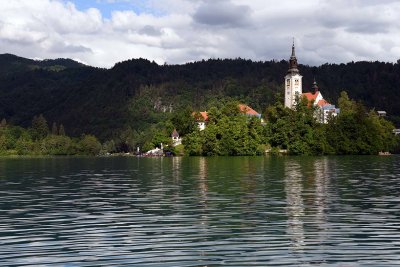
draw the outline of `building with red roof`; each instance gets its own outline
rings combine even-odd
[[[205,111],[201,112],[193,112],[192,114],[195,118],[196,121],[198,125],[198,127],[200,131],[204,130],[208,121],[208,113]]]
[[[208,114],[205,110],[204,112],[193,112],[192,114],[195,118],[197,122],[199,130],[201,131],[205,129],[206,125],[208,122]],[[261,114],[257,112],[249,106],[244,104],[239,104],[238,107],[240,112],[245,115],[250,117],[254,116],[262,120],[261,118]]]
[[[247,105],[243,104],[239,104],[239,108],[240,112],[246,115],[251,116],[255,116],[259,118],[261,118],[261,114],[260,114],[253,109]]]
[[[303,93],[302,96],[306,98],[308,100],[309,104],[313,104],[313,105],[318,107],[316,116],[318,120],[322,123],[327,123],[330,117],[335,116],[340,112],[340,109],[336,108],[335,105],[330,104],[330,103],[323,98],[322,94],[319,90],[319,88],[315,79],[314,77],[314,79],[313,88],[314,92]]]
[[[333,105],[324,99],[314,78],[314,81],[312,89],[312,92],[302,93],[302,77],[299,72],[297,60],[295,53],[295,47],[293,41],[291,56],[289,62],[289,68],[287,73],[285,77],[285,92],[284,101],[285,107],[291,108],[291,109],[295,108],[296,101],[301,97],[305,97],[308,101],[309,105],[313,105],[318,107],[316,114],[317,120],[322,123],[327,123],[329,118],[332,116],[336,116],[341,111]]]

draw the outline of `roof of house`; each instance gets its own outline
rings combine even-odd
[[[306,97],[309,102],[310,100],[310,102],[314,100],[315,101],[319,93],[320,92],[313,93],[310,92],[306,93],[301,94]]]
[[[208,121],[208,114],[205,110],[204,112],[199,112],[203,118],[205,120],[203,121]]]
[[[325,106],[326,105],[332,105],[324,99],[322,99],[318,101],[317,105],[321,107]]]
[[[315,101],[320,93],[318,90],[317,92],[313,93],[309,92],[301,94],[304,96],[305,97],[306,97],[309,102]],[[313,103],[321,107],[328,105],[332,105],[324,99],[322,98],[317,103]]]
[[[195,119],[198,121],[208,121],[208,114],[205,110],[204,112],[194,112],[193,111],[192,116],[195,116]],[[196,114],[200,114],[201,115],[197,117]]]
[[[244,104],[239,104],[239,108],[241,112],[247,114],[245,115],[257,116],[261,115],[250,107]]]
[[[244,104],[239,104],[239,106],[238,106],[241,112],[245,114],[250,116],[254,116],[261,117],[261,114],[260,114],[250,107]],[[198,112],[197,114],[200,114],[200,116],[195,119],[198,121],[208,121],[208,114],[205,110],[204,112]],[[196,112],[194,112],[191,114],[195,116],[196,114]]]
[[[179,137],[179,134],[176,129],[174,129],[171,135],[171,137]]]

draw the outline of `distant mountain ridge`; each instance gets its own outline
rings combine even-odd
[[[145,59],[133,59],[118,63],[112,69],[103,69],[87,66],[70,59],[38,60],[28,59],[9,54],[1,54],[0,59],[0,117],[17,125],[28,126],[34,115],[43,114],[49,122],[63,123],[68,133],[74,135],[85,133],[92,133],[105,140],[127,126],[137,129],[142,129],[163,119],[167,107],[175,109],[181,106],[191,105],[195,110],[205,110],[210,102],[226,97],[231,97],[239,99],[261,113],[275,100],[275,94],[283,91],[283,78],[288,68],[287,61],[254,62],[250,60],[238,59],[213,59],[179,65],[160,65]],[[342,90],[346,90],[351,98],[364,102],[368,107],[387,111],[391,119],[398,124],[400,113],[400,64],[377,62],[353,62],[345,64],[326,64],[316,67],[299,65],[300,72],[303,77],[303,92],[310,90],[314,76],[325,98],[334,104]]]
[[[35,70],[39,69],[43,69],[51,71],[58,71],[63,70],[69,68],[78,68],[85,67],[85,65],[70,59],[61,58],[55,59],[36,60],[20,57],[10,54],[0,54],[0,75],[10,74],[14,72],[21,72]]]

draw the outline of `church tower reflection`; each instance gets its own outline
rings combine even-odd
[[[329,225],[327,211],[329,207],[328,199],[331,199],[330,193],[330,171],[329,160],[325,157],[304,160],[292,159],[288,159],[285,163],[285,181],[287,225],[287,233],[291,240],[293,249],[298,251],[303,249],[307,242],[304,236],[313,236],[313,243],[318,242],[322,245],[328,238],[327,234]]]
[[[326,158],[320,158],[314,162],[314,166],[315,176],[314,178],[315,182],[314,204],[315,214],[315,222],[318,229],[318,235],[321,242],[326,238],[327,222],[327,212],[328,206],[327,199],[329,199],[329,187],[330,181],[328,159]]]
[[[285,185],[286,201],[287,225],[287,234],[291,237],[293,249],[297,250],[301,250],[304,245],[304,225],[303,218],[305,213],[304,210],[304,206],[302,194],[303,189],[302,180],[301,167],[298,163],[293,160],[288,160],[285,164],[284,171],[285,169],[285,177],[284,181]]]

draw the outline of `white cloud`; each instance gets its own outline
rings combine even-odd
[[[399,57],[400,43],[400,3],[396,1],[361,0],[345,1],[312,0],[300,2],[296,0],[279,1],[273,0],[147,0],[139,5],[142,12],[137,13],[133,10],[112,11],[110,18],[104,18],[98,9],[78,10],[73,3],[59,0],[0,0],[0,43],[0,53],[13,53],[27,57],[52,58],[65,57],[74,58],[95,66],[110,67],[117,62],[132,58],[143,57],[157,62],[180,63],[210,58],[232,58],[241,57],[256,60],[287,59],[290,53],[291,39],[295,37],[299,62],[312,65],[328,62],[344,62],[362,60],[396,61]],[[134,5],[137,1],[127,0],[98,0],[112,2],[124,2]]]

